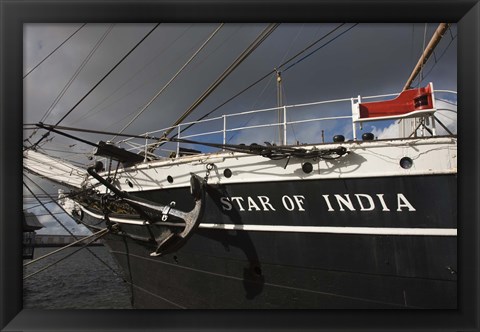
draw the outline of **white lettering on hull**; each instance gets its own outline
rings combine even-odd
[[[277,207],[283,207],[284,210],[291,212],[297,211],[302,212],[306,211],[306,204],[309,200],[303,195],[283,195],[280,201],[274,202],[267,196],[248,196],[244,197],[238,196],[226,197],[224,196],[220,198],[220,202],[224,211],[229,211],[235,209],[241,212],[254,211],[265,211],[263,212],[277,211]],[[365,212],[377,210],[387,212],[392,211],[386,202],[383,194],[377,194],[373,195],[360,193],[362,194],[323,194],[322,197],[328,212],[335,212],[356,211]],[[402,192],[396,194],[396,206],[393,207],[395,211],[400,212],[408,211],[413,212],[417,210]],[[311,200],[310,204],[318,204],[319,202]],[[393,197],[391,197],[390,204],[392,204]]]
[[[349,194],[339,195],[341,194],[334,194],[331,201],[330,195],[321,195],[323,197],[329,212],[342,211],[346,211],[346,208],[351,211],[372,211],[380,207],[382,211],[390,211],[384,199],[384,194],[377,194],[373,197],[368,194],[353,194],[357,199],[352,201]],[[396,211],[401,212],[405,209],[409,211],[417,211],[402,193],[397,193],[397,202]],[[376,205],[374,198],[375,197],[380,206]],[[336,201],[336,204],[332,203]]]

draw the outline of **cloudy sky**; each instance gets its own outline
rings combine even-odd
[[[124,133],[136,135],[168,127],[175,122],[255,39],[268,24],[226,24],[216,31],[220,24],[194,24],[147,24],[25,24],[24,29],[24,135],[27,145],[37,141],[44,132],[30,129],[34,123],[56,124],[80,100],[143,38],[154,28],[150,35],[59,124],[64,126],[113,132],[119,132],[137,115],[136,120],[124,129]],[[289,24],[279,25],[267,39],[238,67],[222,83],[184,122],[193,121],[214,110],[209,117],[238,112],[275,107],[277,103],[276,79],[273,73],[222,107],[217,107],[276,68],[282,72],[283,103],[288,105],[335,99],[396,93],[401,91],[420,55],[438,24]],[[424,69],[421,78],[414,81],[413,87],[434,83],[434,89],[457,90],[457,27],[452,24]],[[288,142],[319,142],[320,132],[324,130],[326,142],[337,133],[352,138],[351,123],[340,122],[289,126]],[[52,133],[41,145],[45,152],[63,157],[79,164],[89,164],[92,147]],[[329,107],[293,109],[288,116],[289,121],[300,120],[313,115],[318,117],[350,115],[350,102]],[[230,143],[274,142],[278,136],[275,129],[261,130],[263,138],[250,131],[230,133],[227,138]],[[228,128],[269,123],[276,121],[276,112],[229,118]],[[396,132],[391,123],[376,122],[362,128],[381,138]],[[223,123],[217,121],[201,126],[195,126],[181,134],[186,135],[205,130],[218,130]],[[114,136],[69,132],[92,142],[111,140]],[[49,226],[42,233],[57,232],[50,216],[40,216],[40,221]],[[455,113],[445,112],[441,118],[452,129],[455,125]],[[76,234],[85,232],[63,216],[59,215]],[[286,61],[316,41],[315,45],[283,66]],[[28,211],[45,214],[42,208],[33,208]],[[439,96],[450,102],[457,102],[446,95]],[[56,188],[45,186],[47,192],[54,193]],[[34,181],[44,186],[44,182],[32,176]],[[207,44],[191,59],[213,33]],[[205,141],[217,137],[203,137]]]

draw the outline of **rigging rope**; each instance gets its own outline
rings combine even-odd
[[[23,280],[25,280],[49,268],[57,264],[76,253],[84,248],[89,249],[88,246],[110,232],[107,228],[106,231],[105,231],[97,237],[84,244],[83,246],[69,254],[50,264],[24,277]]]
[[[120,61],[114,66],[90,89],[85,96],[80,99],[59,121],[55,125],[55,126],[59,125],[83,100],[98,86],[125,60],[147,37],[151,35],[156,28],[161,24],[157,23],[131,50],[120,59]],[[34,148],[50,134],[50,131],[49,131],[41,137],[34,145],[30,146],[30,148]]]
[[[107,95],[93,107],[83,114],[77,119],[70,123],[72,125],[77,123],[90,117],[95,116],[105,111],[110,109],[110,107],[122,100],[126,98],[135,92],[147,85],[148,81],[146,81],[127,93],[114,100],[100,108],[99,109],[100,105],[106,101],[140,74],[161,55],[166,51],[164,50],[171,47],[186,34],[187,31],[191,28],[192,24],[184,31],[169,45],[163,46],[166,47],[157,54],[139,70],[127,79],[113,91],[108,95]],[[128,114],[124,117],[119,120],[109,124],[106,128],[112,127],[118,123],[121,123],[135,113],[135,111]],[[161,76],[161,71],[150,77],[156,79]],[[171,68],[173,61],[168,64],[163,64],[165,68]],[[92,112],[98,108],[99,108],[96,112]]]
[[[425,23],[424,31],[423,42],[422,53],[426,52],[425,51],[426,43],[426,39],[427,29],[428,23]],[[421,66],[420,70],[419,79],[419,84],[423,79],[423,69],[425,64],[424,62]]]
[[[38,67],[52,55],[62,46],[78,32],[88,23],[84,23],[65,40],[49,54],[35,66],[23,76],[23,80],[24,79],[32,72]]]
[[[264,40],[278,27],[279,23],[274,23],[268,25],[261,33],[240,55],[217,79],[184,113],[183,115],[179,117],[171,127],[175,126],[182,122],[190,113],[214,91],[218,86],[221,83],[243,62]],[[166,131],[165,136],[169,134],[173,129],[173,128]],[[156,146],[153,146],[152,149],[156,149]]]
[[[254,44],[258,44],[254,48],[252,45],[243,53],[224,73],[187,111],[177,122],[181,122],[186,115],[190,112],[213,91],[214,88],[235,68],[235,64],[238,66],[237,62],[241,62],[240,60],[250,54],[279,24],[272,24],[268,27],[267,27],[257,39],[258,43],[254,42]],[[297,57],[305,52],[342,27],[346,23],[342,23],[320,38],[290,58],[278,67],[283,67]],[[201,117],[198,121],[205,118],[224,105],[252,87],[276,71],[273,70],[223,103],[208,113]],[[358,24],[357,23],[331,40],[327,42],[291,65],[286,70],[287,70],[302,61],[350,30]],[[153,148],[152,150],[165,142],[165,140],[160,140]],[[49,125],[48,131],[53,131],[60,121],[55,126]],[[141,136],[135,136],[138,138],[151,138],[147,136],[143,135]],[[193,123],[182,130],[183,131],[191,127]],[[123,135],[121,136],[135,137],[132,135]],[[97,145],[93,143],[88,142],[89,145]],[[71,138],[80,140],[80,139],[70,136]],[[96,132],[100,134],[100,131]],[[116,135],[120,137],[120,134]]]
[[[295,148],[282,146],[270,145],[265,146],[254,144],[247,146],[243,144],[234,145],[232,144],[221,144],[187,140],[186,139],[170,138],[164,136],[160,138],[155,138],[157,141],[156,145],[168,142],[174,142],[192,144],[196,144],[228,150],[235,152],[240,152],[260,155],[272,159],[279,159],[292,157],[303,158],[313,158],[336,159],[325,156],[335,154],[341,156],[347,153],[345,148],[326,149],[322,150],[316,149],[306,150],[302,148]],[[74,138],[74,137],[64,133],[59,132],[55,130],[55,132]],[[92,145],[97,145],[94,143],[88,142]],[[82,129],[75,129],[78,131],[82,131]],[[85,141],[79,138],[74,139]],[[138,136],[141,138],[146,138],[143,136]],[[152,139],[154,137],[148,137]]]
[[[41,200],[37,198],[37,200],[44,209],[52,216],[54,220],[58,222],[63,229],[65,230],[72,236],[77,240],[78,238],[56,217],[53,214],[45,205]],[[22,181],[25,187],[31,194],[35,196],[35,194],[25,182],[26,181]],[[44,191],[41,187],[36,184],[30,179],[29,180],[37,186],[43,191]]]
[[[212,110],[196,120],[197,121],[202,120],[210,115],[234,99],[248,90],[268,77],[272,74],[276,72],[274,68],[273,70],[269,72],[230,98]],[[277,69],[280,69],[294,59],[305,52],[312,47],[342,27],[346,23],[343,23],[338,26],[305,48],[299,52],[277,67]],[[183,132],[193,126],[193,124],[190,124],[180,131]],[[177,135],[175,134],[171,137],[176,137]]]
[[[65,198],[70,198],[78,195],[88,191],[90,188],[77,192],[68,194],[65,194]],[[47,194],[49,200],[44,202],[46,204],[52,203],[56,203],[63,198],[53,198],[51,195]],[[42,204],[38,204],[33,206],[29,207],[23,209],[24,212],[28,210],[42,206]],[[33,184],[33,182],[24,172],[24,176],[26,176]],[[40,177],[44,179],[48,179],[47,177],[39,176]],[[57,214],[49,212],[48,215],[55,214]],[[45,197],[41,199],[45,200]],[[36,198],[37,200],[38,202],[38,198]]]
[[[283,146],[279,146],[267,144],[267,145],[252,144],[247,146],[242,144],[237,145],[231,144],[220,144],[195,141],[183,139],[175,139],[175,138],[170,141],[176,142],[202,145],[227,150],[234,152],[239,152],[259,155],[273,160],[277,160],[294,157],[302,159],[314,159],[318,158],[323,159],[337,159],[350,152],[344,147],[321,149],[313,148],[308,150],[303,148],[295,148]]]
[[[48,124],[36,124],[38,127],[46,129],[53,128],[61,130],[74,131],[84,132],[89,133],[93,133],[107,135],[113,135],[132,138],[149,139],[161,139],[159,138],[154,136],[144,135],[136,135],[126,134],[111,132],[96,130],[88,129],[84,129],[72,127],[60,126],[55,126]],[[72,136],[71,138],[75,139],[80,140],[79,138],[75,138]],[[85,144],[87,144],[91,145],[93,143],[89,142]],[[58,133],[62,135],[64,134],[60,132],[59,132]]]
[[[71,231],[62,224],[58,218],[56,218],[53,214],[41,201],[37,199],[42,206],[60,225],[76,240],[78,239]],[[115,274],[123,278],[121,275],[120,275],[111,267],[103,260],[91,250],[87,246],[86,250],[90,253],[99,261],[109,269]],[[50,197],[53,201],[53,197],[49,194],[40,186],[31,179],[25,174],[23,175],[44,193]],[[54,203],[58,206],[73,219],[83,224],[81,220],[74,218],[66,212],[64,208],[54,199]],[[84,190],[70,195],[66,195],[66,197],[72,197],[77,195],[90,189]],[[28,190],[29,190],[32,195],[35,195],[27,185],[23,180],[23,183]]]
[[[213,37],[217,34],[219,30],[223,27],[224,23],[221,23],[215,30],[207,39],[188,60],[177,72],[150,100],[120,131],[119,133],[123,133],[125,129],[129,127],[156,99],[178,76],[185,69],[187,65],[191,63],[196,56],[200,53]],[[118,136],[115,136],[110,140],[112,141]]]
[[[356,23],[350,27],[346,30],[342,32],[338,35],[336,36],[332,39],[327,42],[300,59],[283,70],[283,73],[291,68],[304,60],[321,49],[337,39],[341,36],[349,31],[359,24],[357,23]]]
[[[433,53],[435,60],[433,64],[428,71],[415,86],[417,87],[428,77],[435,67],[440,61],[450,47],[454,40],[456,39],[457,35],[454,36],[451,34],[451,39],[449,43],[437,59],[436,54],[434,50]],[[451,30],[449,26],[450,34],[451,32]]]
[[[43,116],[40,121],[41,122],[45,121],[46,119],[57,105],[78,76],[82,70],[87,64],[91,59],[100,46],[104,41],[113,28],[115,24],[111,24],[107,30],[103,34],[94,46],[87,56],[82,62],[73,75],[52,103]]]
[[[54,254],[62,251],[81,242],[82,242],[98,235],[102,235],[104,233],[108,232],[108,228],[105,228],[101,230],[88,236],[84,237],[69,244],[60,248],[49,253],[32,260],[28,262],[23,264],[24,267],[37,262],[50,256]],[[95,239],[96,240],[99,238]]]

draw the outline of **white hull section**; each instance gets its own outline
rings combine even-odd
[[[214,168],[210,171],[208,184],[223,184],[265,182],[280,182],[285,181],[375,177],[382,176],[404,176],[438,174],[449,174],[457,172],[457,149],[456,138],[426,138],[377,141],[361,141],[348,143],[335,143],[316,146],[320,149],[326,149],[344,146],[350,153],[338,159],[330,160],[291,159],[273,160],[260,156],[242,153],[224,152],[212,154],[205,154],[140,164],[127,169],[118,171],[116,185],[122,190],[130,192],[183,187],[189,187],[190,172],[202,177],[206,175],[206,168],[208,164],[214,164]],[[411,169],[404,169],[399,165],[402,157],[409,157],[414,161]],[[313,171],[308,174],[302,171],[302,165],[305,161],[313,164]],[[230,169],[233,174],[230,178],[224,176],[224,169]],[[310,149],[316,147],[311,145],[301,148]],[[171,176],[172,184],[166,179]]]
[[[121,190],[128,192],[146,191],[171,188],[189,187],[190,173],[203,177],[207,174],[207,165],[214,164],[208,179],[208,184],[223,184],[332,179],[365,178],[383,176],[403,176],[445,174],[457,173],[457,137],[437,137],[371,141],[363,141],[302,146],[306,150],[314,148],[325,149],[345,147],[350,153],[336,160],[317,160],[293,158],[289,159],[273,160],[257,155],[233,152],[221,152],[145,162],[125,169],[119,168],[114,184]],[[24,155],[24,167],[36,174],[56,182],[80,188],[84,184],[98,185],[96,180],[86,176],[86,171],[55,158],[49,157],[34,151],[26,151]],[[413,162],[411,168],[405,169],[400,166],[400,160],[404,157],[409,157]],[[307,174],[301,169],[304,162],[311,162],[314,171]],[[233,173],[230,179],[223,174],[227,168]],[[107,189],[101,185],[97,187],[102,193]],[[105,177],[109,174],[105,172],[99,174]],[[111,176],[116,171],[112,169]]]

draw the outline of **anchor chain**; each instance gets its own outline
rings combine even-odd
[[[210,171],[214,169],[215,166],[214,163],[208,163],[206,166],[206,174],[204,178],[204,183],[206,184],[208,181],[210,175]]]

